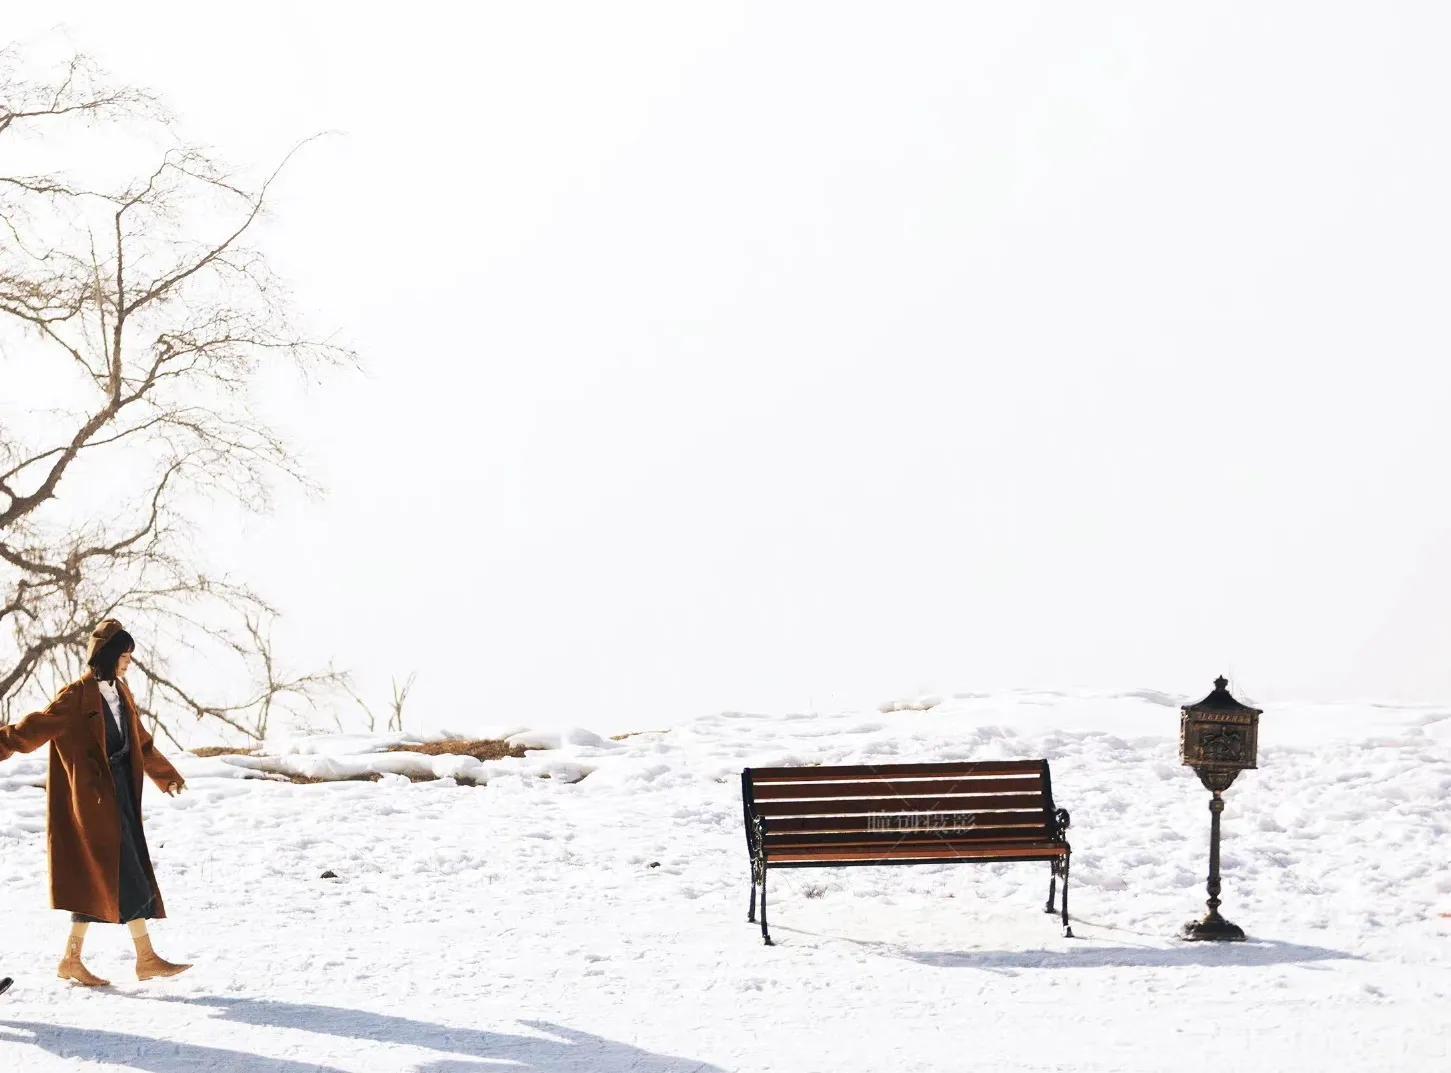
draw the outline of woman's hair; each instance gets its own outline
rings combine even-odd
[[[111,637],[88,661],[97,678],[103,681],[113,681],[116,677],[118,661],[121,655],[133,651],[135,647],[134,641],[130,634],[123,629]]]

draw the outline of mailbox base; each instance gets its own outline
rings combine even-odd
[[[1191,922],[1185,925],[1180,937],[1186,941],[1244,941],[1246,937],[1244,931],[1236,925],[1215,914],[1211,914],[1203,920]]]

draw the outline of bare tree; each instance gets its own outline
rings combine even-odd
[[[402,732],[404,728],[404,709],[407,699],[416,679],[417,671],[410,673],[406,680],[400,685],[396,678],[392,680],[392,688],[393,692],[388,730]]]
[[[248,388],[281,364],[312,380],[331,367],[356,364],[351,350],[312,338],[295,326],[287,291],[252,240],[290,153],[268,173],[248,181],[177,137],[176,126],[155,98],[139,89],[117,86],[82,56],[39,78],[22,75],[22,56],[0,51],[0,360],[15,366],[3,381],[45,383],[49,407],[7,413],[11,392],[0,393],[0,722],[11,717],[24,694],[38,694],[78,671],[77,655],[96,620],[115,614],[149,641],[135,664],[146,680],[138,695],[152,723],[170,735],[177,715],[214,719],[252,738],[264,736],[276,705],[304,702],[343,682],[339,672],[282,673],[268,641],[274,609],[246,583],[212,573],[199,548],[197,519],[221,500],[266,512],[279,479],[313,489],[286,443],[248,409]],[[186,651],[227,658],[234,669],[188,686],[173,669]],[[241,696],[220,700],[211,694],[231,688]]]
[[[396,677],[391,680],[392,693],[387,731],[392,732],[402,732],[404,728],[404,711],[407,699],[416,680],[417,672],[413,670],[401,684]],[[371,707],[352,689],[351,685],[345,685],[345,689],[364,712],[366,729],[371,733],[376,730],[376,717]]]

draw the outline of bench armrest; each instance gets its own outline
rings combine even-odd
[[[742,773],[742,797],[745,832],[749,856],[753,863],[765,860],[765,821],[757,812],[755,807],[754,790],[750,769],[745,769]]]
[[[1055,811],[1055,818],[1057,829],[1057,833],[1060,839],[1070,826],[1071,821],[1069,812],[1065,809],[1060,808]]]
[[[752,862],[764,861],[766,856],[765,841],[765,825],[763,819],[757,815],[751,814],[748,820],[747,837],[749,852]]]

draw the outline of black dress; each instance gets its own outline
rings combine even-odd
[[[134,794],[131,778],[131,740],[103,695],[102,700],[106,718],[106,744],[117,804],[120,851],[120,922],[154,918],[156,891],[150,878],[150,858],[142,824],[139,803]],[[74,923],[103,923],[96,918],[73,912],[72,919]]]

